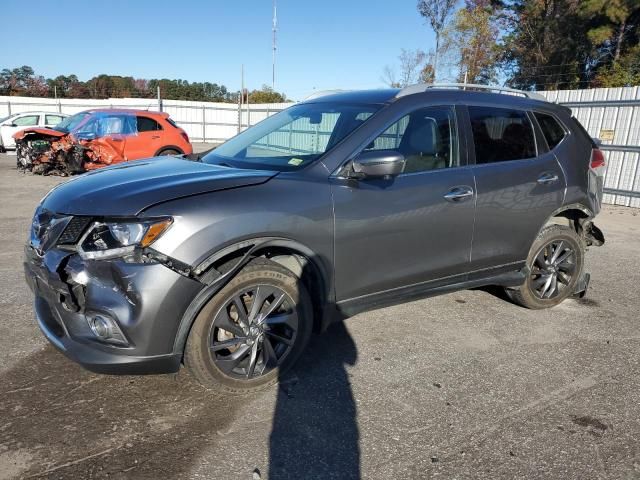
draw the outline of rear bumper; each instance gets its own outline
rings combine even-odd
[[[114,374],[152,374],[177,372],[180,367],[182,352],[174,351],[175,335],[185,309],[203,285],[183,276],[160,264],[131,264],[120,260],[84,262],[75,254],[53,249],[40,258],[31,247],[26,246],[24,267],[26,280],[34,295],[34,308],[38,325],[48,341],[69,358],[92,372]],[[99,340],[89,327],[89,320],[96,315],[112,319],[125,337],[125,344],[115,345]]]

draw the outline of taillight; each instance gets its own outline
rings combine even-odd
[[[597,148],[593,148],[592,150],[590,162],[590,169],[594,171],[597,175],[604,175],[606,167],[605,157],[603,151]]]
[[[188,144],[190,141],[188,136],[186,132],[185,131],[181,131],[181,135]]]

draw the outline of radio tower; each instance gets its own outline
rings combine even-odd
[[[273,34],[272,41],[273,56],[272,59],[272,88],[275,92],[275,72],[276,50],[277,48],[276,43],[277,19],[276,0],[273,0],[273,13],[272,36]]]

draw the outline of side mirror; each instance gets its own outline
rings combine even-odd
[[[10,126],[13,127],[17,127],[20,126],[15,123],[11,123]]]
[[[405,157],[400,153],[394,150],[377,150],[375,151],[369,151],[361,152],[352,162],[352,168],[356,177],[361,178],[371,177],[369,178],[396,176],[403,172],[405,165]]]

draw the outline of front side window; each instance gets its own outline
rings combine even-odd
[[[38,115],[28,115],[30,116],[25,116],[17,118],[13,121],[14,125],[23,127],[24,126],[34,126],[38,125],[38,121],[39,117]]]
[[[317,159],[366,121],[379,109],[380,105],[332,103],[307,103],[293,106],[268,118],[231,139],[203,157],[202,161],[209,164],[228,165],[239,168],[272,169],[283,171],[293,170],[304,167]]]
[[[564,138],[566,134],[564,129],[553,116],[536,112],[534,114],[538,122],[549,147],[549,149],[555,148]]]
[[[476,164],[481,164],[533,158],[537,155],[532,125],[525,111],[501,108],[483,107],[477,107],[469,106],[469,112],[475,148]]]
[[[412,173],[453,167],[459,165],[457,140],[454,109],[447,107],[429,107],[419,109],[403,117],[388,128],[363,150],[365,151],[376,150],[395,150],[404,155],[406,161],[404,173]]]

